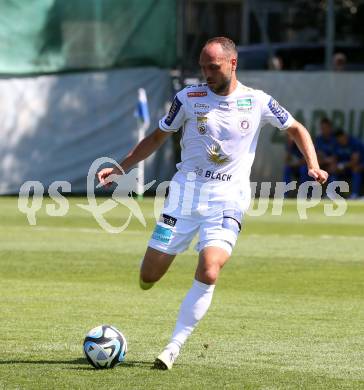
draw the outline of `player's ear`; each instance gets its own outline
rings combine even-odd
[[[232,70],[235,71],[237,68],[237,60],[236,58],[232,58],[231,61],[232,66]]]

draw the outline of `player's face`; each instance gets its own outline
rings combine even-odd
[[[200,55],[199,63],[203,74],[209,87],[214,93],[222,95],[228,93],[231,81],[236,69],[236,59],[226,55],[219,44],[212,44],[205,47],[202,51]]]

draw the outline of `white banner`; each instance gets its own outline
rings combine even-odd
[[[67,181],[71,183],[73,192],[84,192],[86,188],[86,180],[89,167],[96,158],[107,156],[119,161],[138,142],[138,126],[135,114],[138,100],[138,88],[144,87],[148,96],[151,121],[148,133],[158,126],[158,119],[165,114],[165,102],[169,100],[172,93],[169,72],[154,68],[132,69],[24,78],[0,79],[0,194],[11,194],[18,193],[20,186],[27,180],[41,181],[46,189],[53,181]],[[172,142],[167,142],[160,152],[150,157],[146,162],[146,183],[156,178],[160,181],[168,180],[175,171],[174,158]]]

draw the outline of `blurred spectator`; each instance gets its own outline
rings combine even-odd
[[[364,145],[357,139],[345,133],[343,129],[340,128],[335,131],[336,142],[335,153],[336,164],[334,170],[334,180],[341,179],[351,181],[351,193],[350,198],[354,199],[359,197],[362,183],[362,174],[364,170]]]
[[[273,56],[269,58],[268,63],[268,69],[271,70],[276,70],[278,71],[283,69],[283,61],[281,57],[277,56]]]
[[[312,180],[307,173],[307,168],[304,157],[300,151],[297,146],[290,137],[287,137],[286,144],[286,154],[284,172],[284,180],[286,184],[287,184],[293,180],[297,180],[299,185],[300,184],[308,180]]]
[[[336,71],[345,71],[346,69],[347,63],[347,59],[346,55],[340,52],[336,53],[335,53],[333,57],[333,70]]]
[[[336,137],[335,139],[332,123],[328,118],[325,117],[320,120],[320,134],[316,137],[315,141],[315,145],[317,153],[320,166],[330,174],[334,174],[335,164],[335,159]],[[332,176],[329,176],[329,180],[332,180]]]

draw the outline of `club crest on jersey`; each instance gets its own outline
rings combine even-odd
[[[251,128],[251,124],[249,120],[246,118],[241,118],[239,121],[239,128],[240,132],[244,135],[248,133],[249,132]]]
[[[222,165],[229,162],[230,160],[229,156],[228,156],[222,152],[220,144],[215,143],[208,147],[207,153],[208,155],[208,160],[214,164],[218,165]]]
[[[197,128],[198,132],[202,135],[206,134],[207,130],[207,122],[208,118],[204,116],[201,116],[197,117]]]
[[[189,98],[196,97],[203,97],[207,96],[207,92],[205,91],[196,91],[194,92],[188,92],[187,95]]]

